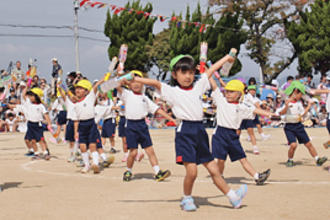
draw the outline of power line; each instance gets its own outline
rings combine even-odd
[[[74,36],[70,35],[57,35],[39,34],[10,34],[0,33],[0,37],[33,37],[50,38],[71,38]],[[101,39],[91,37],[83,36],[79,36],[79,38],[84,39],[96,41],[102,42],[106,42],[109,43],[109,41]]]
[[[66,29],[73,30],[73,26],[67,25],[59,25],[61,26],[55,25],[31,25],[13,24],[1,24],[0,22],[0,26],[4,27],[19,28],[33,28],[50,29]],[[79,26],[78,28],[81,30],[89,32],[92,32],[103,33],[103,31],[95,29],[88,28]]]

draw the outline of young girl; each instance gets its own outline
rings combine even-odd
[[[73,118],[74,122],[74,130],[75,140],[79,140],[80,149],[82,153],[82,158],[84,163],[84,167],[81,171],[82,173],[86,173],[90,170],[89,157],[87,150],[89,149],[91,153],[92,159],[92,163],[91,167],[95,174],[100,173],[99,160],[99,155],[97,151],[97,144],[100,143],[100,135],[96,124],[94,119],[95,115],[95,110],[94,105],[96,98],[97,89],[100,84],[104,81],[103,79],[97,82],[94,86],[87,80],[83,79],[78,82],[75,86],[75,95],[79,100],[75,103],[74,110],[75,113]]]
[[[212,138],[212,155],[219,160],[217,161],[221,175],[223,175],[224,168],[227,155],[229,155],[232,162],[239,160],[245,171],[255,179],[257,185],[261,185],[266,181],[270,174],[270,169],[269,169],[262,173],[258,173],[247,160],[246,156],[239,140],[239,135],[237,135],[236,131],[240,126],[243,119],[254,119],[256,114],[266,115],[270,117],[275,114],[257,108],[253,105],[249,105],[241,101],[244,95],[244,84],[238,80],[232,80],[228,82],[224,89],[225,89],[224,95],[220,92],[214,80],[210,79],[213,91],[212,97],[217,107],[217,125]]]
[[[296,139],[298,139],[299,144],[304,144],[307,148],[312,157],[315,159],[317,165],[320,166],[327,161],[327,157],[319,157],[306,132],[301,122],[301,118],[308,112],[312,104],[311,100],[305,110],[301,101],[303,94],[305,94],[305,86],[301,82],[297,81],[293,81],[290,85],[285,91],[285,94],[289,96],[285,102],[285,104],[279,111],[281,115],[285,115],[285,124],[284,131],[288,141],[290,148],[288,152],[288,160],[286,164],[287,167],[293,167],[294,165],[293,159],[295,151],[297,147]]]
[[[130,181],[132,178],[132,168],[136,157],[138,153],[138,145],[140,144],[147,154],[155,174],[155,181],[162,181],[170,175],[170,171],[168,170],[163,171],[160,169],[157,157],[152,146],[153,145],[145,119],[148,113],[148,112],[153,114],[158,113],[164,116],[169,120],[174,121],[174,119],[169,116],[147,97],[143,93],[144,87],[142,83],[136,81],[128,82],[123,79],[122,84],[127,83],[130,90],[123,89],[120,85],[117,89],[119,93],[119,97],[125,104],[125,108],[126,126],[125,130],[127,143],[127,146],[129,150],[129,155],[127,161],[127,169],[123,177],[123,181]],[[143,78],[142,72],[136,70],[131,72],[137,78]]]
[[[52,142],[56,143],[65,142],[65,138],[61,139],[60,136],[62,126],[64,130],[64,135],[66,132],[67,114],[67,110],[65,105],[65,101],[60,92],[58,87],[57,92],[57,98],[53,104],[52,106],[52,110],[57,113],[57,129],[54,135],[54,138],[50,139],[52,140]]]
[[[126,162],[128,157],[128,152],[126,139],[125,128],[126,119],[125,116],[125,104],[122,100],[118,98],[117,107],[118,113],[120,117],[120,119],[118,125],[118,134],[120,138],[121,136],[123,149],[124,155],[123,159],[122,157],[122,162]]]
[[[247,191],[247,185],[242,185],[239,190],[235,191],[230,188],[220,174],[219,169],[209,149],[209,143],[208,136],[202,123],[203,117],[203,110],[201,96],[210,88],[208,78],[211,77],[212,73],[228,61],[234,62],[234,58],[228,55],[220,60],[210,69],[206,73],[202,74],[200,79],[194,84],[195,76],[195,66],[193,58],[188,55],[179,55],[172,59],[170,65],[173,81],[176,86],[172,87],[156,80],[139,78],[133,80],[155,87],[161,94],[162,99],[166,101],[170,106],[176,118],[182,120],[176,130],[175,144],[176,156],[176,163],[183,164],[186,170],[186,175],[184,179],[183,188],[184,192],[183,199],[180,204],[183,210],[188,211],[195,211],[197,208],[191,195],[194,183],[197,176],[197,164],[203,164],[210,174],[214,183],[229,199],[234,208],[240,208],[241,202]]]
[[[45,107],[44,106],[41,101],[41,97],[43,97],[43,91],[39,88],[36,87],[27,92],[27,86],[23,91],[22,97],[24,102],[22,104],[26,114],[26,118],[28,119],[28,127],[25,140],[26,139],[32,142],[32,144],[34,151],[34,156],[38,157],[39,155],[37,147],[37,141],[41,145],[43,153],[42,157],[46,159],[50,159],[48,148],[43,133],[42,121],[45,118],[48,124],[47,129],[52,132],[51,126],[51,122]]]

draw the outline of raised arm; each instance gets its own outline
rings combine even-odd
[[[102,79],[95,83],[95,85],[93,87],[93,92],[96,94],[98,90],[98,87],[103,83],[106,76],[105,75]]]
[[[205,74],[207,74],[208,78],[210,78],[215,71],[216,71],[224,65],[227,61],[230,62],[234,62],[235,60],[235,58],[231,56],[229,54],[225,56],[219,60],[208,69]]]
[[[153,79],[145,78],[138,77],[134,77],[134,81],[142,83],[146,85],[152,86],[153,87],[160,91],[161,91],[161,83],[158,81]]]

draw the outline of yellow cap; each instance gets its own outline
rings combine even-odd
[[[36,88],[32,88],[30,91],[41,98],[42,98],[44,94],[42,89],[35,87]]]
[[[131,73],[132,73],[139,76],[143,78],[143,73],[141,71],[137,70],[132,70]]]
[[[228,82],[225,87],[225,90],[236,91],[238,91],[242,93],[243,95],[244,93],[244,89],[245,87],[243,83],[239,80],[232,80]]]
[[[92,85],[90,81],[83,79],[84,80],[80,80],[75,86],[76,87],[81,87],[88,90],[89,92],[92,88]]]

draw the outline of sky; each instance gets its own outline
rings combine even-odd
[[[22,0],[3,1],[0,8],[0,69],[6,69],[10,61],[16,62],[18,59],[22,62],[24,71],[26,70],[29,58],[37,58],[38,74],[49,80],[52,69],[51,58],[56,57],[63,68],[64,73],[75,70],[74,40],[73,37],[59,38],[39,38],[23,37],[22,34],[61,35],[73,35],[72,30],[60,29],[14,28],[1,26],[1,24],[40,25],[53,25],[60,26],[67,25],[72,26],[74,21],[73,0],[34,0],[32,1]],[[107,54],[107,50],[109,45],[109,39],[105,37],[103,33],[92,33],[81,31],[78,33],[82,36],[90,37],[102,40],[103,41],[95,41],[84,39],[79,39],[80,63],[80,71],[91,80],[101,78],[106,71],[109,64],[109,59]],[[185,11],[188,4],[193,12],[197,4],[198,0],[140,0],[143,5],[150,1],[153,5],[153,14],[157,14],[169,16],[174,12],[179,13]],[[79,26],[103,31],[106,16],[107,8],[100,9],[92,8],[87,10],[79,9]],[[259,66],[247,56],[247,50],[242,46],[239,58],[243,64],[243,69],[238,75],[248,78],[249,76],[259,77]],[[290,68],[280,75],[279,81],[283,82],[287,75],[296,75],[296,69],[297,61],[290,66]],[[157,33],[168,26],[166,22],[157,21],[154,26],[154,33]],[[128,0],[101,0],[101,2],[113,4],[119,6],[124,6]],[[202,10],[206,12],[207,4],[207,0],[200,0]],[[17,35],[16,37],[10,36],[1,36],[4,34],[13,34]]]

